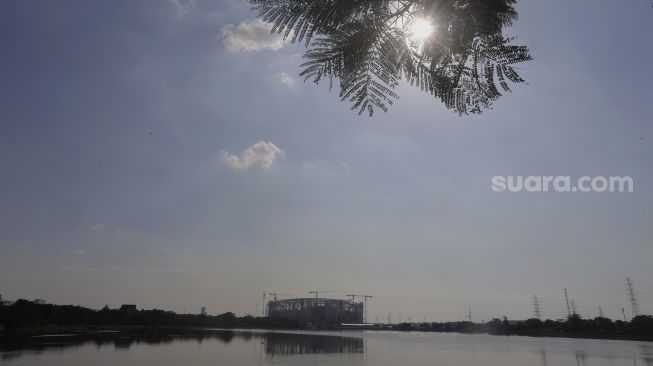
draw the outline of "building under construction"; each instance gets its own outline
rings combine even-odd
[[[288,299],[272,301],[268,302],[268,317],[295,321],[301,324],[311,324],[319,326],[326,326],[347,323],[351,323],[358,324],[363,323],[364,305],[362,302],[356,302],[349,300],[318,298],[296,298],[294,299]]]

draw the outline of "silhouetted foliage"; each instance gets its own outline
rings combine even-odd
[[[158,327],[248,328],[289,329],[300,329],[301,325],[290,320],[247,316],[239,317],[230,312],[214,316],[195,314],[178,314],[174,312],[155,309],[151,310],[137,310],[127,307],[122,310],[105,307],[98,311],[78,306],[66,305],[41,304],[25,300],[19,300],[10,305],[0,305],[0,324],[9,332],[26,329],[28,333],[30,328],[38,329],[41,325],[58,325],[64,330],[74,326],[82,326],[89,330],[95,330],[105,326],[138,326],[150,329]],[[638,315],[628,322],[599,317],[592,319],[583,319],[578,315],[572,315],[565,321],[530,319],[522,321],[509,321],[506,317],[493,319],[485,323],[475,323],[467,321],[432,323],[399,323],[389,329],[404,331],[418,330],[423,331],[473,333],[488,333],[504,335],[557,336],[607,338],[621,338],[653,340],[653,317],[648,315]],[[383,327],[377,329],[388,329]]]
[[[630,333],[642,335],[653,335],[653,317],[648,315],[640,315],[633,318],[629,324],[627,328]]]
[[[304,42],[307,49],[300,75],[317,83],[326,78],[332,87],[334,79],[338,79],[341,99],[352,103],[352,109],[373,114],[376,108],[386,111],[398,96],[394,90],[402,79],[429,93],[460,114],[479,113],[488,108],[505,92],[510,92],[509,82],[520,83],[524,82],[513,65],[532,59],[527,46],[511,45],[513,39],[504,35],[503,28],[513,24],[518,15],[514,8],[515,0],[268,0],[250,0],[253,8],[263,20],[273,24],[273,30],[293,42]],[[433,36],[421,39],[414,39],[411,26],[419,19],[427,19],[434,27]]]
[[[569,316],[567,320],[568,321],[564,323],[563,330],[567,332],[580,332],[584,331],[585,326],[584,328],[585,323],[578,314],[574,314],[570,316]]]
[[[529,319],[525,321],[517,322],[507,325],[498,323],[498,319],[494,319],[487,323],[489,331],[493,333],[533,335],[552,335],[556,334],[572,336],[576,336],[580,335],[584,336],[603,337],[611,338],[623,336],[630,336],[634,337],[643,336],[653,336],[653,317],[646,315],[635,316],[629,323],[619,320],[613,322],[610,318],[598,317],[592,319],[582,319],[579,315],[575,314],[568,317],[567,321],[561,321],[547,320],[543,322],[537,319]]]
[[[538,330],[543,329],[544,325],[540,319],[532,318],[530,319],[529,319],[524,322],[524,326],[526,329],[533,330]]]
[[[151,310],[123,310],[104,308],[99,311],[78,306],[67,305],[39,304],[21,299],[8,306],[0,306],[0,325],[4,325],[6,330],[37,325],[52,325],[71,326],[75,325],[98,326],[121,325],[156,326],[183,326],[227,328],[237,327],[288,328],[298,328],[299,324],[290,321],[264,318],[256,318],[251,316],[239,317],[230,312],[214,316],[207,316],[196,314],[178,314],[174,312],[155,309]]]
[[[488,333],[496,335],[515,335],[564,337],[631,339],[653,340],[653,317],[646,315],[637,316],[627,323],[619,320],[613,322],[611,319],[599,317],[592,319],[583,319],[578,315],[573,315],[564,321],[559,321],[548,319],[544,321],[534,318],[521,321],[510,321],[506,318],[494,318],[486,323],[458,322],[427,323],[415,324],[403,323],[396,325],[391,329],[404,331],[413,330],[441,332],[479,333]]]

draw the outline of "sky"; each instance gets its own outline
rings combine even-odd
[[[372,118],[358,115],[325,84],[315,85],[297,76],[304,48],[269,34],[269,26],[258,21],[245,0],[7,1],[0,2],[0,293],[5,299],[42,298],[52,303],[118,307],[121,303],[197,314],[203,305],[211,315],[231,311],[239,315],[260,311],[263,292],[277,292],[287,297],[305,297],[312,290],[322,290],[321,296],[344,298],[346,294],[369,294],[368,319],[458,320],[471,306],[474,321],[506,316],[517,320],[532,316],[531,297],[537,294],[545,317],[560,318],[567,314],[562,289],[566,288],[582,316],[595,317],[599,304],[608,317],[621,318],[621,306],[629,310],[623,279],[632,275],[643,311],[653,313],[653,185],[652,68],[653,9],[649,0],[520,1],[516,6],[521,18],[508,32],[530,47],[535,60],[518,66],[529,84],[517,86],[481,116],[459,116],[425,93],[404,84],[398,90],[400,96],[388,113],[378,112]],[[490,178],[497,176],[632,176],[634,193],[494,192]]]

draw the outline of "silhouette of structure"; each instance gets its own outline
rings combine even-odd
[[[571,310],[569,302],[567,288],[564,288],[564,293],[567,309],[568,313],[568,317],[571,317]]]
[[[541,310],[537,296],[538,295],[533,295],[533,300],[532,298],[533,306],[533,312],[534,318],[539,319],[541,319]]]
[[[300,298],[269,301],[267,308],[269,318],[289,320],[295,321],[301,324],[309,324],[321,326],[337,325],[343,323],[350,323],[359,324],[363,323],[364,305],[362,302],[356,302],[349,300],[319,298]]]
[[[374,296],[368,295],[348,294],[347,297],[351,297],[352,302],[355,302],[355,297],[363,297],[364,299],[364,303],[363,322],[366,323],[367,323],[367,317],[368,311],[367,300],[368,298],[372,298]]]
[[[625,281],[626,283],[626,287],[628,300],[631,306],[632,316],[633,317],[640,315],[639,305],[633,282],[631,278],[632,277],[626,277]]]
[[[137,307],[136,305],[128,304],[123,304],[120,308],[119,310],[122,312],[137,312]]]

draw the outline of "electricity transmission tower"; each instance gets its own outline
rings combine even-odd
[[[538,295],[533,295],[532,301],[533,305],[533,312],[534,318],[542,320],[541,319],[541,310],[537,296]]]
[[[567,309],[568,313],[568,317],[571,317],[571,310],[569,302],[567,288],[564,288],[564,293]]]
[[[572,298],[571,303],[572,315],[576,316],[577,315],[576,304],[574,300]]]
[[[626,277],[625,281],[626,283],[626,287],[628,300],[631,306],[632,313],[632,317],[634,317],[640,315],[639,305],[638,301],[633,282],[631,278],[632,277]]]

